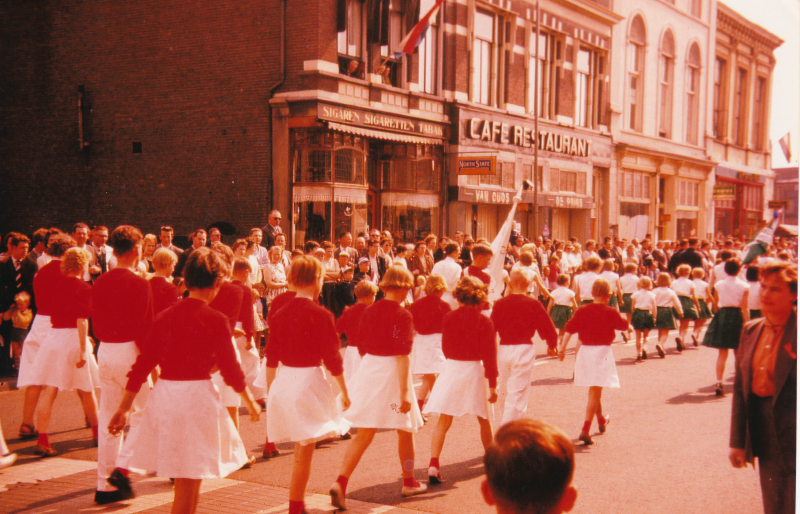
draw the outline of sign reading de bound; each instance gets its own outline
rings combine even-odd
[[[494,175],[496,171],[496,157],[458,157],[457,162],[459,175]]]

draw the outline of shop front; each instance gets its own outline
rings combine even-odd
[[[607,229],[608,214],[600,207],[608,202],[608,187],[611,162],[611,146],[609,138],[590,129],[565,128],[549,122],[540,121],[538,135],[530,118],[460,108],[454,117],[457,123],[458,133],[450,150],[455,158],[449,160],[449,228],[451,232],[459,230],[478,238],[484,237],[491,241],[506,218],[516,192],[525,180],[529,184],[517,209],[515,220],[520,233],[531,240],[539,235],[563,240],[574,237],[584,241]],[[534,170],[534,151],[538,146],[538,170]]]
[[[441,230],[442,189],[444,162],[443,139],[450,135],[447,124],[319,102],[292,104],[289,125],[291,179],[290,190],[293,219],[293,243],[296,248],[308,241],[337,241],[342,233],[366,233],[373,228],[391,231],[396,242],[411,242]]]
[[[720,237],[733,237],[746,242],[753,237],[758,230],[761,222],[764,218],[765,186],[769,177],[762,174],[740,171],[719,165],[716,169],[716,183],[714,187],[715,225],[715,236]]]

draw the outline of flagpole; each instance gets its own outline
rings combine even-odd
[[[539,170],[538,166],[539,118],[539,55],[540,23],[540,7],[539,0],[536,0],[536,29],[535,52],[534,85],[534,158],[533,183],[533,220],[534,234],[538,229],[538,180]]]

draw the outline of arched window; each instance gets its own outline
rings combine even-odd
[[[644,57],[646,41],[646,35],[644,23],[641,17],[637,15],[632,21],[630,28],[628,56],[629,56],[628,69],[628,125],[631,130],[642,132],[643,106],[644,66]]]
[[[693,144],[698,144],[698,122],[699,100],[701,62],[700,51],[697,43],[692,43],[689,50],[687,60],[686,85],[686,142]]]
[[[672,138],[672,109],[674,62],[674,39],[671,31],[667,30],[664,34],[662,38],[660,50],[659,95],[659,122],[658,133],[659,137],[668,138]]]

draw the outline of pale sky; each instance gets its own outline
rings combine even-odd
[[[784,40],[783,44],[775,50],[776,65],[774,69],[770,127],[770,137],[772,144],[772,168],[798,166],[798,158],[800,154],[800,0],[724,0],[723,3],[743,16]],[[786,132],[791,132],[791,163],[787,163],[778,141]]]

